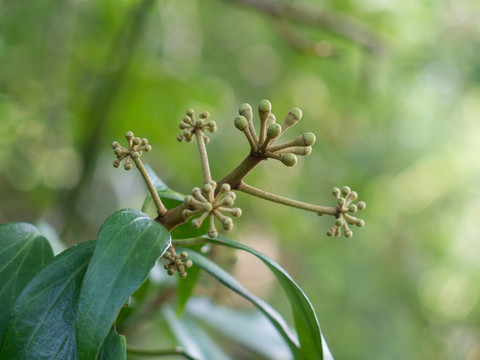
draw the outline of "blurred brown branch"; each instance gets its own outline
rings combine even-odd
[[[335,13],[316,10],[306,7],[287,3],[281,1],[263,0],[230,0],[230,1],[255,8],[260,11],[265,13],[275,19],[284,19],[310,26],[320,28],[342,37],[359,45],[370,53],[377,55],[384,53],[384,45],[382,41],[372,30],[362,23],[342,14]],[[286,37],[292,45],[302,44],[305,40],[300,40],[296,35],[295,38]],[[303,45],[299,46],[293,46],[300,49]],[[286,32],[281,32],[284,37]]]

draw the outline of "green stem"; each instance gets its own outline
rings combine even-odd
[[[172,240],[172,244],[175,248],[176,246],[183,247],[189,247],[197,245],[202,245],[208,242],[208,239],[201,237],[196,237],[198,238],[178,239],[174,239]]]
[[[201,161],[204,179],[205,184],[211,181],[212,180],[209,165],[208,156],[207,154],[203,132],[201,129],[197,129],[195,132],[196,137],[200,154]]]
[[[139,356],[150,356],[148,357],[157,356],[164,356],[173,355],[182,356],[187,359],[192,360],[197,360],[191,356],[182,349],[178,347],[174,349],[145,349],[139,348],[129,345],[128,345],[126,350],[128,354]]]
[[[263,154],[250,153],[236,168],[217,182],[217,189],[215,195],[217,193],[223,183],[227,183],[231,186],[232,190],[236,190],[242,181],[243,178],[252,170],[263,160],[265,160]]]
[[[278,203],[284,205],[293,207],[317,213],[319,215],[337,215],[337,207],[328,207],[310,204],[308,203],[302,202],[277,195],[258,189],[247,184],[242,181],[238,186],[238,190],[251,195],[267,200]]]
[[[141,174],[147,186],[157,208],[157,211],[160,217],[164,216],[167,212],[167,210],[163,204],[150,178],[140,158],[134,159],[132,158]]]

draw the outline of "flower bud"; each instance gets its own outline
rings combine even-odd
[[[187,273],[184,271],[180,272],[179,271],[179,276],[182,278],[186,278],[187,277]]]
[[[147,146],[146,144],[145,150],[146,152],[150,152],[152,150],[152,146],[148,144]]]
[[[332,237],[334,235],[334,231],[332,229],[328,229],[326,232],[327,236]]]
[[[209,229],[208,235],[210,238],[214,238],[218,236],[218,231],[215,230],[217,229],[211,229],[210,231]]]
[[[285,130],[294,125],[301,119],[302,115],[302,111],[298,108],[292,108],[287,115],[282,126],[282,130],[286,131]]]
[[[356,213],[357,211],[357,206],[355,204],[351,204],[348,209],[349,212],[352,213]]]
[[[248,123],[247,119],[243,116],[239,116],[235,118],[234,123],[236,128],[242,131],[247,127]]]
[[[251,106],[247,103],[245,103],[241,105],[239,109],[239,114],[246,118],[251,120],[253,115],[252,114],[252,110]]]
[[[239,208],[234,208],[232,212],[232,215],[235,217],[240,217],[242,214],[242,210]]]
[[[348,186],[344,186],[342,189],[342,195],[347,196],[349,195],[351,190]]]
[[[200,113],[199,118],[202,119],[207,119],[210,115],[208,111],[203,111],[205,112]]]
[[[135,137],[134,139],[133,137],[133,144],[138,145],[141,143],[141,139],[139,137]]]
[[[116,169],[117,168],[120,166],[121,162],[121,161],[117,159],[113,161],[113,165]]]
[[[346,229],[344,233],[344,236],[347,238],[351,238],[353,236],[353,232],[349,229]]]
[[[173,276],[175,274],[175,270],[174,269],[170,269],[167,271],[168,275]]]
[[[343,206],[345,203],[345,199],[343,198],[338,198],[337,200],[337,204],[341,206]]]
[[[195,125],[196,127],[200,127],[204,125],[204,121],[201,119],[197,120],[196,119]]]
[[[224,218],[226,219],[222,221],[223,228],[227,231],[230,231],[233,227],[233,221],[232,219],[227,217],[228,218]]]
[[[229,192],[231,189],[230,185],[227,183],[225,183],[221,185],[221,191],[224,192]]]
[[[134,152],[133,152],[131,156],[133,160],[134,159],[138,159],[140,157],[140,153],[136,151]]]
[[[188,109],[186,112],[186,113],[188,116],[189,117],[192,119],[194,115],[194,110],[192,109]]]
[[[358,210],[364,210],[366,207],[366,203],[363,201],[361,201],[357,203],[357,206]]]
[[[182,142],[184,139],[184,135],[183,134],[179,134],[177,137],[177,141],[180,142]]]
[[[270,102],[267,100],[265,99],[261,101],[258,106],[258,111],[261,112],[266,112],[270,113],[272,108],[272,106]]]
[[[186,251],[182,251],[180,255],[181,259],[184,259],[188,257],[188,253]]]
[[[184,262],[184,264],[185,268],[189,268],[193,266],[193,262],[192,260],[188,260]]]
[[[133,167],[131,163],[125,163],[124,167],[127,171],[132,169],[132,167]]]
[[[356,222],[356,226],[359,227],[363,227],[365,226],[365,222],[364,220],[360,220],[360,219]]]
[[[121,149],[123,148],[118,147],[114,149],[114,153],[117,157],[118,156],[122,155],[123,150]]]
[[[192,226],[195,228],[199,228],[201,225],[198,219],[194,219],[193,221],[192,219]]]
[[[344,220],[340,218],[337,218],[335,221],[335,225],[338,226],[342,226],[344,224]]]
[[[269,125],[267,129],[267,137],[271,139],[275,138],[280,135],[281,130],[281,126],[278,124],[274,123],[274,124]]]
[[[333,195],[337,198],[339,197],[341,192],[339,188],[338,187],[334,187],[332,190],[332,195]]]
[[[304,140],[304,145],[307,146],[311,146],[315,143],[316,139],[315,135],[313,133],[309,132],[302,135]]]
[[[127,132],[126,132],[125,136],[128,141],[130,139],[133,138],[134,135],[133,132],[129,131]]]
[[[111,145],[113,149],[114,149],[120,146],[120,145],[117,141],[113,141]]]
[[[281,160],[283,164],[289,167],[291,167],[295,165],[297,161],[297,157],[293,154],[290,154],[288,153],[283,155]]]

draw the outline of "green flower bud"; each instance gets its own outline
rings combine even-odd
[[[268,116],[267,120],[266,121],[267,126],[272,125],[270,124],[276,123],[276,118],[274,114],[272,113],[271,112]]]
[[[275,138],[280,135],[281,130],[281,126],[278,124],[274,123],[274,124],[269,125],[267,129],[267,137],[271,139]]]
[[[169,251],[166,251],[163,256],[163,258],[168,259],[170,259],[172,255],[171,254]]]
[[[121,165],[121,161],[117,159],[113,161],[113,165],[116,169],[117,168]]]
[[[345,199],[343,198],[338,198],[337,200],[337,204],[341,206],[343,206],[345,203]]]
[[[283,164],[289,167],[291,167],[295,165],[297,161],[297,157],[293,154],[287,153],[282,156],[282,160],[281,160]]]
[[[192,109],[188,109],[186,112],[186,113],[188,116],[189,117],[192,119],[194,115],[194,110]]]
[[[233,220],[230,218],[226,218],[226,219],[222,221],[223,228],[227,231],[230,231],[233,227]]]
[[[353,236],[353,232],[349,229],[346,229],[344,233],[344,236],[347,238],[351,238]]]
[[[203,111],[205,112],[200,113],[199,118],[202,119],[207,119],[210,115],[208,111]]]
[[[338,226],[342,226],[344,223],[343,219],[339,218],[338,217],[335,221],[335,225]]]
[[[252,119],[252,109],[250,105],[247,103],[245,103],[241,105],[239,109],[239,114],[243,116],[247,119]]]
[[[139,137],[135,137],[134,139],[133,137],[133,144],[138,145],[141,143],[141,139]]]
[[[115,149],[121,145],[116,141],[113,141],[111,145],[113,149]]]
[[[190,127],[190,125],[183,122],[179,124],[179,128],[182,130],[186,129]]]
[[[227,183],[225,183],[221,185],[221,191],[224,192],[229,192],[231,189],[230,185]]]
[[[218,231],[215,230],[217,229],[212,229],[208,232],[208,236],[211,238],[214,238],[218,236]]]
[[[304,134],[303,133],[304,145],[307,146],[311,146],[315,143],[316,139],[315,135],[313,133],[309,132]]]
[[[360,220],[360,219],[356,222],[356,226],[359,227],[364,227],[365,225],[365,224],[364,220]]]
[[[213,207],[211,203],[204,203],[203,206],[204,211],[207,212],[211,212],[213,209]]]
[[[131,163],[125,163],[124,167],[127,171],[132,169],[133,167]]]
[[[193,261],[191,260],[186,260],[184,264],[185,268],[189,268],[193,266]]]
[[[184,259],[188,257],[188,253],[186,251],[182,251],[180,255],[181,259]]]
[[[258,111],[261,112],[266,113],[266,112],[270,113],[272,108],[272,106],[270,102],[267,100],[265,99],[261,101],[258,106]]]
[[[167,272],[168,275],[173,276],[175,274],[175,270],[173,269],[169,269]]]
[[[194,219],[193,221],[192,219],[192,226],[195,228],[199,228],[201,225],[198,219]]]
[[[183,209],[182,214],[183,219],[187,219],[189,214],[189,210],[184,210]]]
[[[123,151],[122,148],[118,147],[114,149],[114,154],[117,156],[121,156]]]
[[[182,278],[186,278],[187,277],[187,273],[184,271],[183,271],[179,273],[179,276]]]
[[[145,150],[146,152],[150,152],[152,150],[152,146],[148,144],[147,146],[146,144]]]
[[[165,270],[167,270],[171,267],[170,266],[169,264],[165,264],[164,267]]]
[[[328,229],[326,232],[327,236],[332,237],[334,235],[334,231],[332,229]]]
[[[366,207],[366,203],[363,201],[361,201],[357,203],[357,206],[358,210],[364,210]]]
[[[136,151],[134,152],[133,152],[131,156],[133,160],[134,159],[138,159],[140,157],[140,153]]]
[[[133,138],[134,135],[133,132],[129,131],[127,132],[126,132],[125,136],[128,141],[130,139]]]
[[[177,258],[175,261],[175,264],[177,267],[181,265],[182,263],[181,259]]]
[[[338,187],[334,187],[332,190],[332,195],[333,195],[337,198],[339,197],[341,192],[339,188]]]
[[[200,127],[204,125],[204,121],[201,119],[200,119],[196,121],[195,124],[196,127]]]
[[[226,206],[232,206],[234,202],[234,199],[230,196],[225,196],[225,197],[223,201]]]
[[[235,118],[234,123],[236,128],[242,131],[248,126],[248,122],[246,118],[243,116],[239,116]]]
[[[292,108],[287,115],[282,126],[284,130],[294,125],[301,119],[302,115],[302,111],[298,108]]]
[[[242,210],[239,208],[235,208],[234,210],[233,208],[232,215],[235,217],[240,217],[242,214]]]
[[[356,213],[357,211],[357,206],[355,204],[351,204],[348,209],[349,212],[352,213]]]
[[[203,134],[203,139],[205,144],[208,144],[210,140],[209,137],[208,137],[204,135]]]
[[[209,183],[205,184],[204,183],[203,190],[206,194],[207,193],[211,192],[213,189],[212,185]]]
[[[347,196],[349,195],[351,190],[348,186],[344,186],[342,189],[342,195]]]
[[[177,141],[180,142],[182,142],[184,139],[184,135],[180,134],[177,136]]]

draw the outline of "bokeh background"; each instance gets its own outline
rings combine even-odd
[[[230,237],[253,245],[279,261],[301,285],[313,303],[332,353],[338,359],[480,359],[480,21],[480,2],[473,0],[445,0],[285,1],[280,4],[264,0],[116,0],[22,1],[4,0],[0,2],[0,221],[29,221],[59,234],[67,245],[94,238],[99,226],[113,211],[126,206],[140,208],[146,193],[137,173],[112,168],[111,141],[121,140],[127,129],[150,140],[154,150],[144,158],[173,189],[186,193],[203,181],[196,145],[177,142],[178,124],[188,108],[208,110],[219,128],[208,146],[213,176],[218,179],[232,169],[249,152],[245,137],[232,126],[239,104],[247,102],[254,106],[267,97],[280,121],[293,105],[303,109],[303,120],[290,131],[292,137],[308,130],[318,137],[312,154],[290,169],[268,160],[246,179],[250,184],[275,193],[318,204],[332,205],[331,187],[349,185],[368,205],[362,215],[367,227],[354,230],[354,238],[328,238],[325,233],[333,220],[238,194],[238,203],[245,211]],[[232,271],[286,315],[289,307],[261,268],[252,278],[240,256]],[[254,280],[265,279],[256,290]]]

